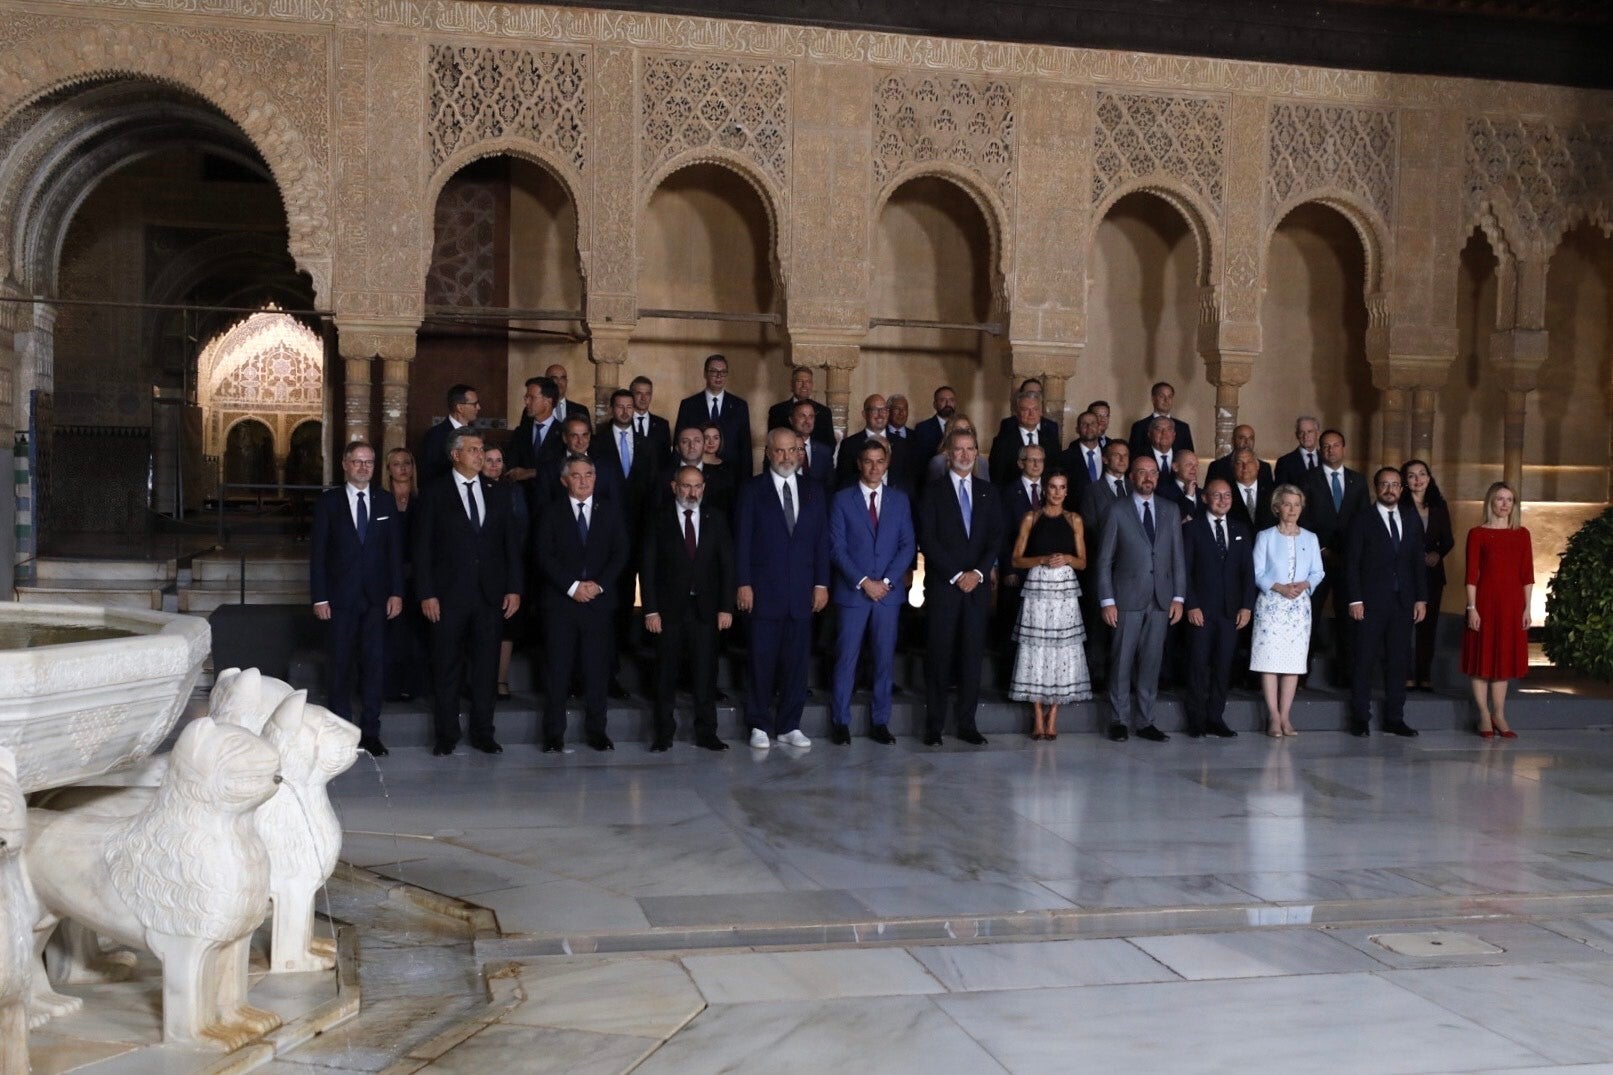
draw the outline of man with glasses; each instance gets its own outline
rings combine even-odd
[[[1183,526],[1183,548],[1186,567],[1186,616],[1188,639],[1188,690],[1186,700],[1186,733],[1190,739],[1209,735],[1225,739],[1238,734],[1226,725],[1224,715],[1239,632],[1249,623],[1257,594],[1252,556],[1254,533],[1245,523],[1231,514],[1234,501],[1229,483],[1217,477],[1205,489],[1205,509]]]
[[[450,387],[446,392],[447,414],[445,418],[428,429],[424,437],[418,461],[419,478],[422,488],[449,472],[453,468],[447,452],[451,433],[460,428],[474,425],[478,418],[481,406],[478,393],[471,385],[460,383]]]
[[[722,445],[719,456],[723,463],[731,467],[737,480],[748,478],[753,472],[750,416],[746,400],[728,391],[729,363],[725,356],[713,353],[707,357],[703,367],[705,386],[701,391],[685,398],[680,403],[675,428],[680,429],[715,423],[722,433]]]

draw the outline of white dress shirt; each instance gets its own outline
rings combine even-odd
[[[374,522],[376,518],[375,513],[373,486],[361,489],[348,482],[344,487],[346,492],[350,516],[357,528],[357,496],[361,491],[365,497],[367,522]]]
[[[582,501],[577,500],[568,496],[567,505],[572,522],[576,524],[579,506],[581,507],[584,520],[591,528],[593,524],[594,506],[594,497],[590,496]],[[583,580],[575,580],[566,591],[568,596],[573,596]],[[601,593],[603,593],[603,588],[601,584]]]
[[[475,501],[478,514],[474,522],[485,525],[487,516],[485,499],[479,476],[474,478],[468,478],[456,470],[452,472],[455,483],[459,501],[466,512],[467,518],[471,518],[469,508],[466,504],[466,481],[471,482],[470,493]]]

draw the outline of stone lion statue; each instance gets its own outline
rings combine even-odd
[[[23,868],[22,855],[26,841],[27,807],[16,776],[16,760],[10,749],[0,748],[0,944],[5,947],[0,953],[0,1071],[22,1073],[29,1072],[28,1035],[28,1000],[35,983],[30,969],[34,959],[34,933],[40,910]]]

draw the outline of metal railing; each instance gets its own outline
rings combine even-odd
[[[262,512],[268,500],[284,500],[290,510],[292,519],[310,519],[313,499],[327,487],[320,485],[270,483],[220,483],[217,492],[217,538],[221,545],[227,541],[226,507],[231,491],[255,494],[256,508]]]

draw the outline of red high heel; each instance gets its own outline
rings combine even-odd
[[[1493,729],[1478,729],[1477,734],[1482,738],[1488,740],[1495,737],[1496,733]]]
[[[1509,728],[1505,729],[1499,729],[1494,733],[1501,738],[1511,740],[1518,738],[1518,734]]]

